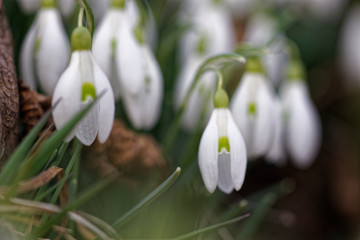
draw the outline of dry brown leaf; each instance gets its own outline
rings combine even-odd
[[[162,178],[167,171],[167,166],[161,151],[161,149],[155,140],[150,136],[142,134],[138,134],[126,128],[123,123],[115,119],[112,131],[108,140],[103,144],[96,142],[89,148],[84,151],[84,158],[92,170],[93,170],[101,177],[109,176],[114,173],[118,173],[120,176],[118,180],[124,185],[132,187],[137,187],[142,182],[148,179],[149,175],[158,173]]]

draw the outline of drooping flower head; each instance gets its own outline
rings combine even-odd
[[[284,85],[281,92],[281,98],[284,109],[285,119],[285,141],[287,150],[296,166],[300,168],[307,168],[312,164],[319,150],[321,139],[321,126],[318,114],[313,104],[309,95],[308,89],[304,80],[305,79],[304,70],[302,64],[299,60],[292,60],[289,64],[289,68],[287,76],[288,81]]]
[[[213,111],[208,124],[205,129],[200,142],[198,157],[199,165],[203,180],[208,191],[212,193],[216,188],[217,185],[223,192],[228,193],[232,192],[233,189],[240,190],[244,180],[247,162],[246,157],[246,150],[244,142],[240,132],[237,127],[228,108],[229,102],[227,94],[223,89],[217,89],[214,96],[214,104],[215,108]]]
[[[231,109],[234,115],[234,119],[244,138],[247,148],[248,158],[256,158],[265,155],[270,147],[274,134],[273,123],[274,125],[273,93],[264,73],[262,65],[258,58],[247,58],[246,70],[240,84],[234,94],[231,104]]]
[[[163,80],[161,71],[158,63],[146,39],[146,37],[140,22],[133,28],[130,24],[123,22],[120,26],[118,39],[116,46],[116,54],[115,59],[117,67],[117,71],[120,81],[120,85],[124,94],[124,99],[125,109],[128,116],[135,128],[140,129],[148,130],[154,127],[158,120],[160,115],[162,99],[163,99]]]
[[[59,129],[69,121],[84,107],[95,99],[100,93],[105,92],[101,98],[80,122],[72,133],[67,137],[66,141],[70,141],[75,136],[85,145],[90,145],[94,141],[97,135],[101,143],[105,142],[111,131],[114,118],[114,96],[109,81],[94,59],[91,52],[91,37],[89,31],[84,27],[78,27],[73,31],[71,39],[72,51],[71,59],[69,65],[62,75],[55,89],[53,99],[53,104],[60,100],[59,104],[53,112],[54,121],[57,128]]]
[[[61,17],[55,6],[55,0],[43,0],[42,5],[32,26],[27,34],[21,49],[20,64],[20,71],[22,79],[33,89],[37,89],[37,81],[39,84],[41,89],[48,95],[52,95],[57,82],[59,78],[64,70],[69,59],[70,48],[66,34],[61,21]]]

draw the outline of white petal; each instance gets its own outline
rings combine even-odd
[[[79,140],[81,142],[86,146],[90,146],[94,141],[95,140],[99,130],[99,103],[96,103],[89,111],[76,127],[76,136]],[[81,107],[82,109],[92,102],[91,98],[90,100],[85,102],[81,102]]]
[[[219,143],[218,135],[218,131],[216,123],[217,114],[215,109],[212,114],[208,124],[202,136],[199,147],[198,157],[199,165],[203,180],[206,187],[208,191],[212,193],[216,188],[218,180],[218,141]]]
[[[28,14],[31,13],[35,12],[40,6],[40,0],[18,0],[18,2],[22,10],[23,11]]]
[[[36,35],[37,29],[34,23],[33,25],[28,32],[26,36],[21,49],[20,58],[20,73],[21,77],[25,83],[29,85],[32,89],[36,90],[36,85],[34,67],[34,54],[36,39]]]
[[[136,95],[125,94],[123,98],[124,102],[125,109],[128,117],[130,120],[133,126],[137,129],[142,129],[143,127],[143,118],[142,120],[143,114],[142,116],[143,107],[142,105],[144,101],[144,93],[142,92]]]
[[[124,18],[124,22],[121,24],[119,32],[117,38],[118,40],[116,50],[116,63],[118,67],[118,75],[120,79],[123,89],[131,94],[137,94],[140,92],[144,82],[145,76],[145,72],[146,64],[140,44],[138,43],[128,22]]]
[[[150,48],[147,45],[143,47],[144,53],[144,57],[147,63],[146,67],[148,68],[147,74],[147,78],[149,78],[144,80],[149,82],[144,83],[145,91],[145,96],[143,104],[143,111],[142,115],[143,123],[143,129],[150,129],[154,127],[158,120],[161,112],[162,103],[163,95],[163,80],[160,68]]]
[[[121,95],[121,89],[115,61],[115,56],[113,56],[113,43],[118,44],[117,38],[117,32],[123,18],[123,12],[118,9],[110,9],[105,16],[96,30],[94,35],[93,46],[92,50],[94,57],[101,68],[107,76],[110,81],[112,87],[114,91],[116,99],[119,99]]]
[[[275,118],[273,102],[273,95],[269,87],[266,82],[265,83],[263,78],[261,84],[259,87],[255,103],[256,105],[256,112],[254,122],[254,127],[252,135],[252,144],[248,154],[254,158],[258,157],[263,156],[267,153],[270,147],[273,140],[274,134],[274,124]]]
[[[250,20],[247,25],[244,35],[244,40],[249,42],[253,45],[258,46],[263,46],[265,45],[275,36],[276,32],[276,25],[275,20],[265,14],[261,13],[252,16]]]
[[[54,109],[53,114],[54,121],[57,129],[61,128],[68,122],[80,111],[81,107],[81,77],[79,69],[79,54],[73,54],[71,60],[69,67],[65,71],[60,78],[58,83],[55,89],[52,102],[53,104],[61,100],[57,107]],[[70,141],[74,136],[76,130],[73,130],[66,139],[66,141]]]
[[[315,158],[320,146],[321,128],[319,118],[314,106],[311,102],[304,82],[300,81],[294,81],[288,84],[287,94],[288,100],[285,99],[285,109],[287,112],[288,120],[286,130],[286,141],[289,152],[296,166],[300,168],[306,168],[310,166]]]
[[[95,23],[99,23],[104,15],[105,15],[106,11],[110,5],[110,0],[89,0],[88,2],[91,7],[92,11],[93,10],[95,21]]]
[[[56,9],[44,9],[39,12],[41,16],[39,19],[39,30],[37,36],[40,44],[36,59],[36,66],[37,74],[41,88],[44,90],[47,95],[52,95],[57,82],[59,79],[69,61],[69,56],[70,48],[64,28],[63,28],[60,15]]]
[[[231,193],[234,188],[231,173],[231,155],[224,150],[224,151],[218,154],[218,186],[223,192],[228,194]]]
[[[286,158],[284,150],[284,130],[283,107],[281,102],[279,98],[277,97],[276,96],[274,103],[274,113],[275,117],[274,132],[274,138],[272,142],[271,146],[266,156],[266,158],[267,162],[275,164],[278,166],[283,166],[285,163]]]
[[[105,94],[99,101],[99,129],[98,138],[101,143],[105,142],[109,136],[111,132],[113,124],[115,111],[115,101],[113,92],[110,85],[109,81],[106,76],[101,70],[99,66],[94,62],[94,73],[95,85],[97,94],[99,94],[106,90]]]
[[[240,132],[235,123],[229,110],[227,110],[227,117],[228,121],[227,125],[228,137],[230,146],[231,162],[231,175],[234,187],[238,192],[242,186],[244,181],[247,163],[247,159],[246,148],[245,144]]]
[[[76,5],[74,4],[77,3],[73,0],[59,0],[58,3],[60,10],[65,17],[69,17],[73,12],[75,8]]]

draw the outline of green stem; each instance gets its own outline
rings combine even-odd
[[[219,68],[219,67],[231,62],[236,61],[241,62],[239,63],[245,64],[246,60],[243,56],[236,54],[221,54],[223,55],[218,55],[210,58],[205,61],[199,68],[191,85],[175,117],[175,120],[173,121],[165,138],[165,142],[164,151],[166,155],[168,154],[179,129],[180,123],[186,107],[190,99],[192,93],[200,80],[200,78],[203,74],[211,69],[212,70]],[[214,71],[218,74],[218,70]],[[221,78],[222,80],[222,75]]]
[[[79,12],[78,19],[78,27],[83,27],[83,21],[85,9],[82,7],[81,7]]]

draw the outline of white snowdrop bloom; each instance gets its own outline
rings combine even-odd
[[[266,158],[267,162],[272,163],[278,166],[282,166],[284,165],[286,160],[284,136],[284,119],[283,108],[282,103],[279,97],[275,97],[274,100],[274,107],[273,114],[275,115],[274,128],[274,135],[273,140],[271,144],[271,146],[266,156]]]
[[[139,13],[135,1],[113,0],[111,8],[107,12],[95,32],[92,51],[96,60],[107,76],[109,78],[115,94],[115,98],[119,99],[121,95],[121,91],[120,82],[117,71],[118,66],[115,62],[116,48],[119,41],[123,36],[119,34],[121,25],[124,24],[128,24],[130,29],[135,29],[139,19]],[[134,34],[130,31],[121,31],[125,34]]]
[[[215,78],[214,74],[209,72],[202,75],[200,80],[191,94],[190,98],[186,106],[181,123],[186,130],[191,131],[198,125],[201,118],[204,113],[207,116],[206,121],[210,115],[212,108],[212,102],[209,100],[215,86]],[[197,70],[205,59],[195,54],[195,56],[188,59],[185,64],[181,70],[177,83],[175,94],[175,100],[177,108],[180,108],[180,106],[184,100],[187,93],[194,80]]]
[[[36,89],[38,80],[41,89],[48,95],[52,95],[57,82],[60,76],[64,70],[68,62],[70,49],[67,37],[64,28],[63,28],[60,15],[58,11],[54,6],[54,1],[48,1],[49,5],[44,5],[39,11],[36,18],[25,39],[20,54],[20,74],[22,78],[31,88]]]
[[[247,59],[246,70],[241,82],[234,94],[231,103],[231,109],[234,115],[234,119],[244,138],[247,148],[248,157],[251,159],[263,156],[266,154],[270,147],[273,140],[274,132],[274,108],[273,99],[274,97],[272,89],[269,85],[265,76],[263,73],[262,65],[258,59]]]
[[[299,168],[306,168],[310,166],[314,160],[319,150],[321,139],[321,126],[318,114],[310,99],[307,87],[302,79],[292,79],[286,82],[281,92],[281,99],[283,104],[285,117],[286,117],[285,128],[285,141],[287,150],[295,164]]]
[[[199,44],[201,41],[203,45],[202,55],[203,54],[205,58],[215,55],[232,51],[235,45],[236,39],[231,17],[227,8],[222,3],[215,3],[210,0],[204,0],[197,3],[193,3],[189,6],[196,5],[189,12],[183,12],[182,21],[189,21],[192,27],[184,36],[180,41],[181,57],[182,62],[186,61],[188,56],[194,52],[198,52]]]
[[[345,19],[342,31],[339,51],[340,59],[340,64],[343,72],[346,78],[347,85],[350,89],[359,88],[360,84],[360,69],[358,65],[360,61],[360,48],[359,44],[360,40],[360,31],[359,27],[360,21],[360,3],[352,7],[349,13]]]
[[[144,35],[141,29],[138,26],[134,31],[130,25],[125,23],[126,17],[124,23],[120,25],[119,36],[116,48],[115,60],[118,67],[117,72],[124,95],[125,109],[133,125],[138,129],[143,129],[148,130],[154,127],[159,118],[163,96],[163,81],[161,71],[157,61],[149,46],[145,41]]]
[[[75,136],[85,145],[91,145],[97,136],[101,143],[105,142],[110,134],[112,128],[114,117],[114,96],[109,82],[106,76],[95,61],[90,51],[91,45],[91,37],[89,31],[83,27],[78,27],[73,32],[71,40],[73,50],[69,65],[60,78],[54,92],[53,101],[53,105],[59,101],[58,105],[53,112],[53,116],[55,124],[58,129],[62,127],[69,121],[82,109],[95,99],[99,94],[105,92],[101,98],[80,122],[73,131],[65,140],[69,141]]]
[[[224,90],[218,89],[215,94],[214,101],[215,108],[205,129],[200,142],[198,156],[199,165],[203,180],[207,189],[211,193],[215,191],[217,185],[223,192],[230,194],[234,189],[238,191],[243,184],[247,164],[246,155],[246,148],[241,134],[234,121],[231,113],[228,107],[228,99]]]

